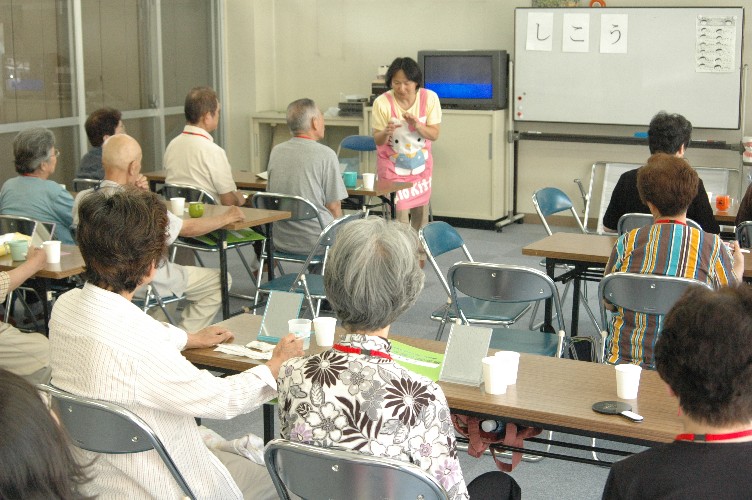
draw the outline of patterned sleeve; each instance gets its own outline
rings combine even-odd
[[[719,236],[715,235],[715,239],[713,251],[713,264],[711,274],[711,283],[714,288],[736,284],[737,280],[733,265],[733,258],[723,242]]]
[[[618,238],[612,249],[612,251],[605,269],[604,275],[610,274],[619,270],[622,261],[623,255],[624,241],[628,233]]]
[[[7,272],[0,272],[0,302],[4,302],[10,287],[10,277]]]

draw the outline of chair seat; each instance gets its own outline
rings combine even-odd
[[[297,275],[296,273],[289,273],[262,284],[259,288],[259,291],[267,293],[273,291],[289,291],[292,286]],[[316,274],[305,274],[306,282],[311,296],[316,297],[325,297],[325,292],[323,282],[323,276]],[[296,286],[293,291],[299,293],[303,293],[303,288],[300,286]]]
[[[530,354],[549,356],[556,356],[558,347],[558,338],[557,334],[528,330],[501,328],[495,328],[493,332],[490,345],[490,349],[509,350]]]
[[[296,262],[303,263],[305,262],[308,256],[307,254],[301,254],[286,252],[275,249],[274,252],[274,259],[278,261]],[[311,261],[310,264],[318,264],[322,262],[324,258],[324,254],[315,256]],[[264,260],[268,258],[267,252],[264,252],[263,256]]]
[[[515,322],[531,308],[530,303],[497,303],[484,301],[469,297],[459,297],[459,304],[470,324],[511,324]],[[444,305],[432,313],[431,318],[434,320],[441,321],[444,315],[447,306]],[[450,308],[448,316],[450,320],[456,319],[454,308]]]

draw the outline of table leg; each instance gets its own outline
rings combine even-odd
[[[274,411],[274,405],[267,403],[263,405],[263,431],[264,435],[263,439],[265,444],[274,439],[275,430]]]
[[[391,217],[393,220],[396,219],[396,192],[391,192],[393,193],[390,193],[389,203],[391,212]]]
[[[219,237],[218,248],[219,254],[220,276],[222,307],[222,317],[224,321],[230,317],[229,286],[227,275],[228,270],[227,257],[227,239],[226,241],[227,231],[224,229],[219,229],[218,231]]]
[[[33,282],[35,291],[36,291],[40,298],[43,311],[44,332],[45,336],[49,336],[49,322],[52,305],[52,292],[49,288],[49,279],[43,278],[35,278]]]
[[[572,305],[572,312],[571,327],[570,336],[577,336],[579,319],[579,310],[581,287],[581,280],[575,277],[573,286]]]
[[[545,301],[544,312],[544,331],[553,332],[557,331],[552,326],[553,307],[553,303],[552,299],[548,299]],[[552,259],[546,258],[546,272],[549,277],[554,281],[555,275],[555,261]]]
[[[266,227],[267,243],[266,241],[267,255],[268,281],[274,280],[274,260],[273,237],[273,231],[272,224],[270,223],[265,226]],[[259,270],[259,272],[263,272],[263,270]]]

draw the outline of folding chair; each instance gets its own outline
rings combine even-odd
[[[102,182],[98,179],[82,178],[74,178],[73,181],[73,192],[80,192],[84,190],[98,186]]]
[[[559,296],[553,280],[541,271],[523,266],[470,262],[460,262],[449,268],[448,277],[452,302],[456,316],[464,324],[470,323],[463,306],[467,301],[460,300],[460,293],[479,302],[527,304],[552,299],[557,315],[558,329],[557,334],[535,330],[523,330],[507,328],[494,329],[490,347],[494,349],[500,349],[561,358],[564,341],[566,335],[562,318]]]
[[[573,205],[570,198],[562,191],[557,188],[549,187],[535,191],[532,196],[532,200],[537,213],[546,231],[549,236],[553,234],[545,217],[563,212],[570,212],[574,219],[579,230],[584,234],[588,234]],[[601,267],[591,267],[579,274],[574,279],[582,285],[579,293],[582,299],[581,303],[585,308],[586,312],[597,331],[601,331],[596,318],[588,304],[587,295],[587,281],[599,281],[605,270]],[[561,300],[565,299],[570,282],[566,281]],[[531,316],[531,328],[532,326],[538,305],[537,303]],[[572,266],[563,266],[570,271]]]
[[[652,214],[636,213],[627,213],[620,217],[617,223],[617,230],[618,236],[635,229],[653,224],[654,220]],[[688,218],[686,221],[687,222],[687,226],[702,230],[699,224],[693,220]]]
[[[604,326],[601,332],[600,360],[605,363],[605,354],[607,338],[612,336],[610,329],[610,322],[607,317],[606,301],[614,306],[640,313],[665,316],[689,286],[702,286],[712,289],[709,284],[695,279],[681,277],[620,272],[615,272],[604,277],[599,286],[598,293],[600,308],[601,321]]]
[[[11,233],[18,233],[32,237],[36,234],[43,237],[40,239],[46,240],[53,239],[56,224],[51,222],[41,222],[24,216],[8,215],[0,215],[0,235]],[[27,293],[33,293],[41,300],[43,300],[35,289],[29,286],[19,286],[14,290],[7,292],[4,317],[4,322],[8,322],[13,308],[14,298],[18,298],[21,302],[22,306],[28,315],[33,321],[35,329],[40,329],[36,319],[24,296]],[[23,292],[23,294],[15,293],[19,291]]]
[[[436,259],[440,256],[460,250],[464,253],[464,260],[474,262],[462,238],[456,230],[447,223],[442,221],[436,221],[428,224],[419,230],[419,238],[429,261],[447,295],[447,302],[431,314],[431,319],[440,322],[436,337],[436,341],[441,339],[447,320],[455,321],[456,317],[452,305],[450,288]],[[462,297],[462,308],[469,324],[497,325],[508,326],[519,320],[530,308],[530,304],[518,303],[493,303],[476,300],[470,297]]]
[[[280,499],[289,500],[293,494],[310,500],[383,498],[394,499],[447,500],[448,494],[435,479],[416,465],[394,459],[362,454],[355,451],[321,447],[275,438],[266,445],[264,456],[266,465]]]
[[[251,229],[244,229],[239,231],[229,231],[227,237],[227,249],[235,249],[252,283],[256,283],[256,277],[241,250],[244,247],[265,239],[263,235]],[[175,253],[178,247],[186,248],[192,250],[200,265],[204,266],[203,262],[200,257],[199,252],[218,252],[218,239],[210,233],[205,235],[192,237],[178,237],[173,246],[171,260],[175,259]],[[212,195],[200,188],[194,186],[178,184],[165,184],[161,189],[162,195],[168,200],[173,197],[185,197],[186,203],[196,201],[212,205],[218,204]],[[252,297],[234,293],[229,294],[234,297],[252,300]]]
[[[323,231],[325,226],[317,209],[312,203],[303,197],[277,193],[259,192],[252,196],[252,207],[260,209],[286,211],[291,212],[291,217],[278,223],[298,222],[316,219],[319,226],[319,231]],[[282,262],[291,262],[301,264],[307,260],[308,255],[285,252],[275,249],[273,255],[275,264]],[[261,284],[264,261],[268,259],[267,239],[263,239],[259,260],[260,264],[256,285],[256,296],[254,300],[258,302],[258,290]],[[312,258],[310,265],[321,264],[323,260],[323,255]]]
[[[739,243],[742,248],[748,248],[752,247],[752,221],[744,221],[737,226],[735,231],[736,239]]]
[[[288,273],[260,285],[257,292],[253,307],[254,313],[258,305],[258,294],[267,294],[273,291],[286,291],[296,293],[304,293],[313,318],[318,316],[321,300],[326,298],[323,281],[323,276],[329,249],[333,245],[337,230],[342,226],[351,221],[364,218],[365,213],[360,211],[334,220],[325,227],[304,263],[296,273]],[[320,274],[309,273],[309,267],[314,259],[319,259],[322,251],[321,268]],[[312,305],[314,298],[317,302],[316,306]]]
[[[342,150],[347,150],[359,152],[359,153],[376,151],[377,147],[374,138],[368,135],[352,135],[344,138],[340,143],[337,149],[337,155],[338,159]],[[349,198],[343,201],[343,208],[355,210],[365,209],[367,216],[372,208],[381,207],[381,211],[384,217],[388,217],[387,209],[388,205],[384,202],[371,204],[361,202],[357,199]]]
[[[182,298],[173,294],[167,297],[161,297],[152,284],[148,284],[146,288],[144,297],[133,297],[132,302],[142,309],[145,312],[156,307],[160,307],[165,315],[170,324],[176,326],[176,323],[166,307],[166,305],[170,303],[179,302]]]
[[[74,395],[46,384],[38,384],[37,389],[50,395],[57,408],[56,415],[76,446],[81,449],[97,453],[118,454],[137,453],[152,450],[156,451],[184,494],[191,499],[195,498],[188,485],[161,441],[146,422],[130,411],[115,404]]]

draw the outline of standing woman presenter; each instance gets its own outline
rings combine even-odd
[[[395,58],[386,73],[385,84],[391,89],[374,100],[372,126],[377,149],[377,172],[378,178],[398,182],[412,182],[414,187],[397,192],[396,216],[401,222],[410,223],[416,231],[428,222],[428,206],[431,194],[431,182],[433,167],[432,142],[438,139],[442,113],[438,97],[435,92],[422,88],[422,73],[417,63],[411,57]]]

